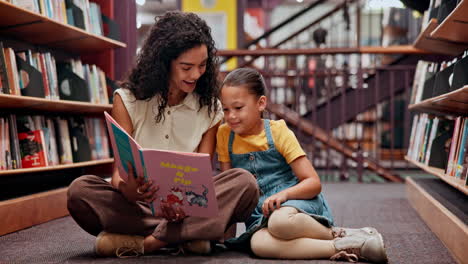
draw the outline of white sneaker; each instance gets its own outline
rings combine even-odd
[[[134,257],[139,256],[144,254],[144,236],[137,236],[109,233],[103,231],[97,236],[95,246],[95,252],[98,256],[107,257],[114,257],[116,256],[120,258]]]
[[[380,233],[373,227],[355,228],[350,228],[336,227],[332,227],[332,230],[333,238],[337,238],[342,237],[354,235],[370,236],[375,235]]]
[[[360,259],[367,260],[376,263],[387,263],[388,261],[382,235],[371,228],[363,228],[356,230],[354,234],[334,239],[334,245],[337,251],[337,253],[330,258],[331,260],[344,259],[351,262],[356,262]]]
[[[188,241],[183,243],[182,246],[183,249],[196,254],[206,255],[211,253],[211,244],[209,240],[191,240],[193,241]]]

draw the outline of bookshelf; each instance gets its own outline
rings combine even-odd
[[[73,26],[59,22],[42,15],[16,6],[7,2],[0,1],[0,27],[1,34],[8,34],[29,43],[60,49],[74,53],[87,53],[105,50],[115,48],[125,48],[126,44],[103,36],[95,35]]]
[[[464,115],[468,113],[468,84],[462,88],[442,95],[430,98],[415,104],[410,105],[409,108],[411,110],[417,110],[419,111],[442,115],[448,114],[457,115]]]
[[[28,173],[43,172],[67,169],[84,167],[95,166],[99,165],[112,164],[114,159],[110,158],[106,159],[94,161],[81,162],[69,164],[52,166],[42,167],[33,168],[21,169],[10,170],[0,171],[0,176],[20,174]]]
[[[111,111],[113,105],[109,104],[95,104],[91,103],[74,101],[58,100],[52,100],[41,98],[34,97],[13,95],[5,94],[0,94],[0,102],[1,108],[7,108],[11,109],[26,108],[30,110],[35,110],[52,112],[71,113],[83,113],[88,114],[95,113],[93,114],[101,113],[105,111]]]
[[[58,218],[63,217],[68,215],[68,212],[66,202],[66,196],[67,188],[62,188],[54,190],[25,196],[16,199],[12,199],[4,201],[0,201],[0,213],[3,217],[2,221],[2,225],[0,225],[0,236],[52,220]]]
[[[416,166],[432,175],[436,176],[448,184],[464,193],[466,195],[468,195],[468,188],[461,179],[458,179],[454,177],[445,175],[445,173],[443,169],[436,168],[428,166],[420,162],[414,161],[409,158],[405,155],[405,159]]]
[[[431,32],[430,36],[434,38],[447,40],[448,41],[465,43],[466,46],[468,46],[468,17],[465,15],[468,14],[468,0],[463,0],[451,13],[446,19]]]
[[[415,48],[432,52],[439,54],[443,54],[448,55],[455,56],[459,54],[468,48],[468,43],[459,43],[442,39],[437,38],[431,35],[438,26],[437,19],[431,19],[426,27],[421,32],[418,37],[415,41],[413,45]]]
[[[460,163],[465,169],[466,144],[463,140],[465,133],[462,118],[457,118],[456,122],[452,121],[459,129],[453,128],[453,123],[451,123],[452,130],[444,130],[444,124],[440,124],[440,117],[464,117],[468,116],[468,85],[464,80],[463,87],[452,85],[450,78],[456,79],[452,66],[451,76],[448,80],[444,80],[444,74],[437,75],[436,79],[440,77],[440,81],[434,81],[431,86],[431,76],[423,78],[422,85],[418,84],[412,89],[421,89],[425,91],[432,91],[432,97],[423,100],[408,106],[409,110],[431,115],[419,115],[419,122],[413,122],[415,132],[409,140],[415,144],[411,145],[405,160],[426,172],[437,177],[431,183],[409,178],[406,179],[407,193],[408,200],[425,222],[444,244],[459,263],[465,263],[468,258],[467,244],[468,238],[468,226],[464,217],[460,216],[459,212],[464,212],[468,195],[468,186],[463,178],[465,170],[457,171]],[[422,31],[415,42],[413,47],[439,54],[451,55],[451,59],[457,58],[458,62],[462,60],[460,55],[468,49],[468,20],[466,16],[468,9],[468,0],[462,0],[440,24],[434,17]],[[447,152],[447,142],[451,142],[451,149]],[[446,64],[441,70],[449,69],[450,64]],[[446,167],[450,168],[446,174]],[[453,130],[462,132],[455,133]]]
[[[120,76],[115,76],[114,65],[119,61],[125,60],[133,53],[125,51],[117,57],[115,49],[126,48],[128,44],[107,37],[90,33],[80,28],[63,23],[42,15],[0,0],[0,41],[10,42],[5,47],[24,49],[25,46],[38,51],[45,50],[55,53],[62,59],[80,57],[85,64],[95,64],[103,70],[107,76],[113,79]],[[31,191],[25,194],[4,200],[0,200],[0,214],[4,216],[0,230],[0,236],[68,215],[66,204],[67,188],[61,180],[57,183],[53,183],[47,191]],[[0,94],[0,112],[17,113],[27,112],[41,115],[50,114],[57,115],[88,116],[92,117],[101,116],[104,111],[111,111],[112,105],[107,103],[101,104],[80,101],[58,100],[8,94]],[[0,170],[0,183],[5,182],[26,184],[28,177],[46,177],[50,175],[54,175],[49,182],[66,173],[67,177],[75,178],[86,173],[100,175],[107,175],[111,173],[113,158],[102,159],[43,167],[6,170]],[[102,13],[112,19],[114,12],[114,0],[90,0],[100,5]],[[134,19],[136,14],[129,13],[124,16],[119,16],[118,22],[124,26],[123,39],[128,39],[125,24],[128,19]],[[130,1],[125,0],[121,5],[125,6],[131,6]]]

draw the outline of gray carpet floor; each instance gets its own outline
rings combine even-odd
[[[367,184],[345,183],[325,183],[324,188],[324,193],[331,206],[337,226],[356,227],[371,226],[375,227],[383,234],[390,263],[431,263],[435,264],[456,263],[448,251],[421,219],[410,205],[406,197],[405,184]],[[159,254],[130,259],[102,258],[96,258],[93,253],[94,238],[79,228],[69,216],[0,237],[0,263],[148,263],[204,263],[209,264],[220,263],[224,264],[237,263],[259,263],[263,264],[274,263],[344,263],[325,260],[317,260],[309,261],[301,260],[295,261],[258,259],[243,253],[235,252],[219,252],[212,256],[173,256],[166,254]]]

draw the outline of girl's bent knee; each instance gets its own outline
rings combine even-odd
[[[254,233],[251,239],[251,249],[254,254],[259,257],[266,258],[276,258],[278,257],[279,249],[275,248],[272,237],[268,230],[265,228],[262,229]]]
[[[292,220],[291,215],[297,214],[297,209],[290,207],[282,207],[279,209],[274,211],[271,215],[268,220],[268,229],[270,233],[276,237],[283,239],[291,239],[295,237],[291,233],[291,229],[295,223]]]

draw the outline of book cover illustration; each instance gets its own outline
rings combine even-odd
[[[137,175],[143,175],[146,180],[152,180],[154,185],[158,186],[157,197],[152,204],[154,213],[158,214],[161,204],[165,203],[175,208],[181,208],[187,216],[212,217],[218,215],[218,207],[214,190],[210,156],[208,154],[183,152],[142,148],[106,111],[105,115],[111,143],[119,173],[123,180],[128,180],[128,164],[131,164],[135,170]]]

